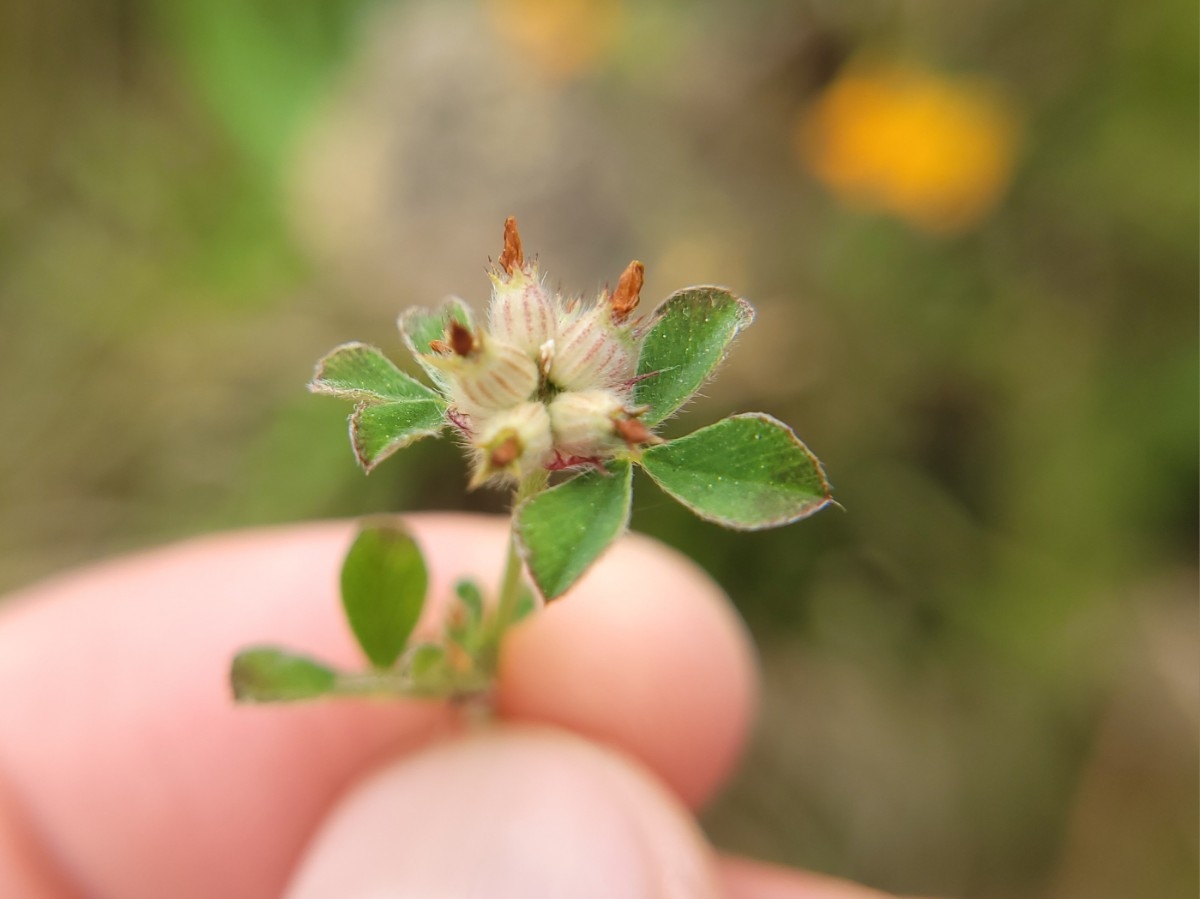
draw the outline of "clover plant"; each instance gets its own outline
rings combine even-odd
[[[733,340],[755,319],[752,306],[719,286],[683,288],[647,316],[638,316],[643,264],[632,261],[613,288],[589,304],[549,291],[535,261],[526,260],[514,218],[505,222],[503,251],[489,272],[493,290],[485,322],[477,322],[465,302],[453,299],[437,310],[411,309],[399,318],[400,335],[429,380],[427,385],[404,373],[377,348],[359,342],[340,345],[319,361],[309,389],[354,403],[349,422],[350,444],[361,467],[368,473],[398,450],[423,438],[450,432],[466,448],[471,470],[469,487],[493,487],[512,491],[512,524],[506,568],[491,603],[475,582],[463,581],[438,639],[413,640],[429,581],[420,549],[398,520],[366,521],[347,552],[340,579],[344,612],[370,667],[363,672],[345,672],[277,647],[253,647],[238,654],[231,669],[235,697],[241,701],[289,701],[329,695],[398,695],[459,699],[489,695],[505,631],[540,605],[563,596],[629,525],[633,466],[640,466],[663,491],[702,518],[730,528],[752,531],[787,524],[811,515],[833,502],[822,466],[787,425],[763,413],[736,414],[682,437],[664,441],[655,430],[693,397],[722,362]]]

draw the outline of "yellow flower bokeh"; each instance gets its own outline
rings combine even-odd
[[[624,21],[625,7],[623,0],[483,0],[497,33],[543,76],[556,79],[570,78],[590,69],[606,55],[612,47]]]
[[[904,64],[872,62],[850,65],[799,120],[795,132],[796,151],[806,166],[845,201],[868,208],[884,210],[926,230],[938,233],[960,232],[979,222],[995,205],[1011,179],[1020,130],[1015,113],[997,86],[981,80],[954,79]]]

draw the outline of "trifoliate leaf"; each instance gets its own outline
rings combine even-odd
[[[692,434],[645,450],[640,458],[644,469],[662,489],[702,518],[736,529],[755,530],[786,524],[806,517],[831,504],[830,489],[819,461],[785,424],[767,415],[758,413],[732,416]]]
[[[442,373],[427,363],[426,358],[431,352],[430,342],[445,339],[447,327],[452,319],[470,327],[472,323],[471,311],[464,300],[450,296],[439,309],[431,310],[417,307],[406,310],[398,319],[398,326],[406,346],[434,383],[440,386],[445,383]]]
[[[674,413],[700,389],[723,359],[732,340],[753,321],[754,311],[751,305],[721,287],[690,287],[671,295],[656,311],[642,346],[637,369],[638,382],[635,387],[635,404],[651,407],[641,419],[648,425],[655,425]]]
[[[394,524],[377,524],[363,528],[345,557],[341,574],[342,601],[351,629],[368,659],[377,668],[390,668],[404,648],[420,616],[427,588],[427,573],[420,549],[406,531]]]
[[[534,496],[522,504],[516,511],[515,531],[521,553],[538,588],[548,601],[562,595],[627,527],[630,512],[632,468],[628,462],[618,460],[610,463],[606,471],[590,471]]]
[[[274,647],[255,647],[239,652],[234,659],[231,670],[231,683],[235,699],[244,703],[294,701],[316,698],[334,690],[338,674],[330,668],[307,657]]]
[[[422,438],[438,434],[445,424],[445,405],[438,397],[411,401],[379,403],[360,402],[350,417],[349,426],[351,443],[359,464],[368,473],[396,451]]]
[[[309,387],[312,392],[357,400],[358,404],[350,419],[350,440],[359,464],[368,472],[397,450],[421,438],[437,434],[445,424],[445,402],[437,393],[402,372],[378,349],[361,343],[349,343],[336,348],[319,362]]]

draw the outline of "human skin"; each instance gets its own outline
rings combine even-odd
[[[719,589],[690,561],[643,537],[624,539],[564,598],[512,631],[504,647],[497,693],[498,723],[470,728],[444,703],[347,701],[289,706],[234,706],[227,687],[228,662],[239,647],[276,643],[346,666],[362,665],[340,616],[336,577],[353,525],[336,522],[214,536],[96,565],[29,588],[0,603],[0,895],[47,899],[114,897],[352,899],[359,895],[719,897],[734,899],[868,899],[882,894],[830,879],[720,855],[706,843],[691,815],[731,773],[752,721],[757,685],[753,653],[744,631]],[[406,518],[431,568],[430,603],[421,627],[434,627],[455,579],[468,575],[495,584],[506,552],[507,521],[459,515],[416,515]]]

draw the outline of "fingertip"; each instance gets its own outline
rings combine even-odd
[[[757,687],[757,668],[753,650],[743,625],[717,585],[694,563],[650,538],[632,535],[616,544],[571,592],[513,632],[502,656],[499,705],[506,718],[548,721],[622,748],[644,761],[692,807],[700,806],[727,777],[742,749],[753,716]]]
[[[289,899],[340,899],[381,895],[518,897],[563,896],[592,899],[622,896],[664,899],[716,899],[719,894],[710,850],[684,806],[643,769],[627,757],[565,733],[546,728],[504,727],[426,748],[414,756],[393,762],[363,780],[337,807],[303,857],[287,895]]]

